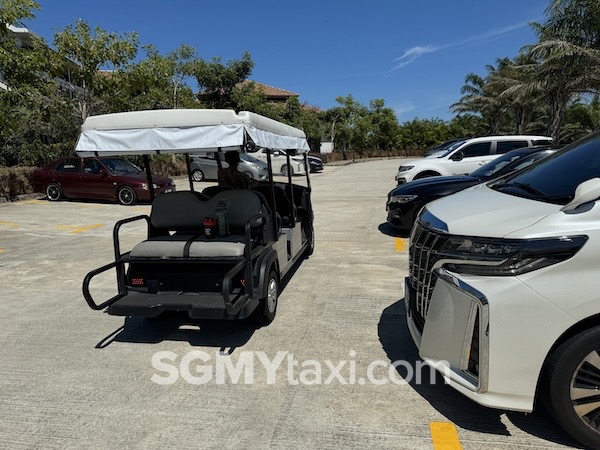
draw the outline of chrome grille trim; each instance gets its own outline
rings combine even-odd
[[[426,318],[435,282],[433,271],[436,267],[436,263],[446,256],[441,254],[440,250],[449,238],[450,235],[425,227],[419,219],[415,225],[412,235],[409,250],[409,265],[410,281],[412,286],[416,292],[415,311],[424,321]]]

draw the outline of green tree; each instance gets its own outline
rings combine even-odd
[[[537,64],[530,69],[535,80],[524,87],[543,94],[548,112],[548,123],[547,132],[556,140],[560,139],[561,131],[569,105],[583,94],[600,90],[600,3],[594,0],[553,0],[548,8],[546,21],[542,24],[536,23],[532,25],[538,36],[538,43],[528,46],[524,50],[536,60]]]
[[[108,71],[116,70],[125,65],[137,55],[138,39],[136,32],[119,36],[114,33],[110,33],[97,26],[93,32],[87,22],[79,20],[54,36],[54,44],[66,67],[71,62],[75,63],[73,70],[73,82],[81,88],[76,91],[76,110],[82,121],[94,112],[96,98],[101,92],[116,81]]]
[[[370,139],[369,146],[377,149],[390,150],[398,146],[398,136],[400,129],[395,112],[390,108],[386,107],[383,99],[370,100],[369,114],[370,116]]]
[[[487,65],[488,76],[484,78],[474,73],[469,73],[465,78],[465,84],[461,89],[462,96],[458,102],[451,105],[451,110],[456,113],[473,113],[480,114],[483,120],[487,123],[488,129],[488,133],[493,135],[501,133],[502,121],[505,111],[505,106],[503,102],[499,97],[499,91],[489,81],[490,77],[494,76],[498,69],[493,66]]]
[[[244,52],[242,56],[241,60],[232,60],[224,64],[220,57],[213,57],[211,61],[206,61],[202,59],[198,59],[187,65],[186,71],[188,75],[192,76],[196,79],[200,89],[200,96],[202,101],[207,104],[209,108],[231,108],[235,106],[233,97],[233,92],[237,85],[247,79],[251,74],[254,64],[249,52]]]
[[[166,56],[161,55],[157,49],[151,45],[143,46],[147,58],[137,63],[131,64],[112,74],[113,85],[102,96],[109,106],[109,110],[114,112],[132,110],[162,109],[175,108],[194,108],[198,106],[191,88],[185,84],[184,79],[185,66],[194,58],[195,50],[187,45],[183,45]]]
[[[35,16],[34,10],[39,10],[40,6],[38,2],[31,0],[3,0],[0,4],[0,36],[7,34],[7,25],[15,25],[26,19],[33,19]]]

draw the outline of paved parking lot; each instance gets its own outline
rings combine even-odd
[[[402,284],[407,268],[406,240],[391,236],[385,225],[385,197],[392,187],[399,160],[382,160],[344,166],[330,166],[312,177],[316,236],[316,253],[300,265],[281,293],[277,317],[270,326],[258,329],[246,323],[191,321],[175,317],[158,320],[116,317],[88,309],[80,290],[85,273],[112,260],[112,226],[116,220],[149,212],[149,205],[126,207],[108,203],[32,200],[0,205],[0,446],[7,448],[233,447],[254,448],[279,447],[451,449],[567,448],[576,444],[543,412],[527,415],[486,409],[468,401],[422,367],[405,325]],[[124,229],[124,249],[143,239],[144,225],[133,225]],[[107,298],[115,291],[112,273],[94,285],[94,294]]]

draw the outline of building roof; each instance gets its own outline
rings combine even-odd
[[[299,96],[299,94],[286,90],[258,82],[250,80],[246,80],[238,84],[240,87],[246,85],[250,83],[254,83],[257,87],[263,91],[264,95],[268,98],[278,97],[282,98],[286,98],[294,96]]]

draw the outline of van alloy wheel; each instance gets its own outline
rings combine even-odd
[[[600,325],[579,333],[561,344],[552,354],[547,365],[545,377],[545,391],[542,398],[550,412],[561,427],[575,438],[584,444],[593,448],[600,448]]]

